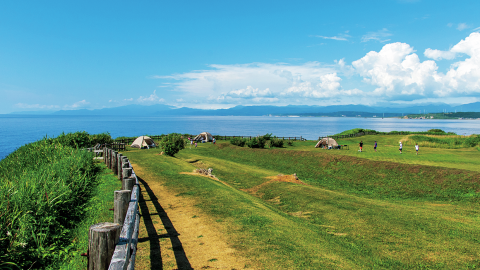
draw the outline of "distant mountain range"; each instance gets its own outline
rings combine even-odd
[[[480,112],[480,102],[453,106],[446,104],[430,104],[402,107],[398,106],[394,107],[382,107],[358,105],[343,105],[321,106],[296,105],[282,106],[238,106],[227,109],[208,110],[187,108],[176,108],[166,105],[154,105],[150,106],[130,105],[112,108],[89,110],[84,109],[80,110],[63,110],[52,112],[19,112],[11,114],[38,114],[61,115],[108,115],[143,116],[147,115],[156,116],[262,116],[266,115],[285,116],[293,115],[304,116],[344,116],[351,117],[360,115],[363,117],[383,117],[399,116],[403,114],[424,113],[439,113],[445,110],[448,112]]]

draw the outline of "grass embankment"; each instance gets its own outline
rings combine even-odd
[[[70,145],[78,146],[88,141],[97,140],[99,136],[80,133],[62,135],[54,139],[46,139],[23,146],[18,149],[0,162],[0,207],[3,211],[0,215],[0,264],[6,262],[12,262],[25,269],[44,268],[52,267],[58,269],[59,265],[64,263],[68,266],[75,256],[79,257],[78,252],[86,252],[84,232],[79,230],[85,230],[88,234],[88,226],[87,222],[97,220],[96,216],[105,214],[100,208],[97,200],[104,201],[104,189],[111,190],[109,196],[113,198],[113,177],[108,177],[102,169],[102,165],[94,163],[92,153],[79,150]],[[79,268],[84,268],[84,264]]]
[[[143,168],[145,181],[159,181],[181,196],[193,198],[198,202],[199,212],[212,216],[230,238],[235,248],[256,262],[249,267],[260,269],[466,269],[480,267],[480,234],[478,205],[480,201],[480,174],[474,171],[409,164],[425,158],[432,153],[431,163],[438,165],[455,161],[458,156],[422,149],[421,156],[415,156],[414,149],[400,156],[396,144],[401,135],[359,137],[365,142],[389,140],[375,153],[371,150],[361,153],[356,151],[356,147],[343,151],[313,149],[315,142],[295,142],[293,147],[278,149],[253,149],[238,147],[222,141],[218,145],[202,144],[197,148],[182,150],[175,158],[157,155],[160,150],[137,150],[128,152],[129,159]],[[223,183],[208,178],[180,173],[189,172],[198,167],[214,169],[214,173]],[[282,177],[275,179],[270,178],[279,174],[289,175],[297,173],[303,184],[282,181]],[[472,164],[478,164],[478,150],[474,156],[460,154]],[[385,153],[386,162],[376,159],[379,153]],[[353,144],[351,140],[344,141]]]

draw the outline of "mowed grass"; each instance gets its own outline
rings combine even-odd
[[[294,142],[294,146],[286,148],[286,150],[297,150],[315,152],[322,152],[334,155],[345,155],[381,161],[392,161],[396,163],[400,163],[435,166],[451,168],[455,168],[480,172],[480,148],[476,147],[453,149],[420,147],[419,155],[416,157],[415,142],[409,138],[415,135],[369,135],[358,137],[338,140],[339,145],[349,145],[349,150],[327,150],[314,148],[316,142],[312,141]],[[358,152],[360,140],[364,142],[363,152]],[[401,140],[403,144],[403,153],[399,154],[399,143]],[[378,143],[377,152],[372,149],[376,140]],[[439,137],[449,137],[447,136],[436,136]]]
[[[278,149],[254,149],[236,147],[221,141],[216,145],[202,144],[197,148],[183,150],[173,158],[157,154],[160,150],[135,150],[126,153],[129,158],[145,170],[145,181],[160,181],[182,196],[194,197],[203,211],[216,219],[230,238],[232,245],[245,255],[255,260],[256,264],[249,267],[257,269],[472,269],[480,267],[480,240],[479,211],[480,174],[475,169],[467,170],[441,167],[442,163],[451,163],[461,157],[471,164],[477,164],[479,153],[475,148],[476,156],[457,152],[450,154],[443,149],[438,152],[424,148],[416,157],[413,146],[402,155],[398,153],[397,145],[402,136],[388,135],[382,143],[378,136],[368,136],[360,137],[366,144],[371,140],[379,142],[378,152],[368,149],[361,153],[353,145],[353,140],[345,141],[352,146],[349,151],[313,149],[315,142],[295,142],[293,147]],[[226,184],[200,176],[178,174],[182,172],[190,172],[197,167],[214,169],[213,174]],[[264,177],[297,173],[304,185],[284,182],[272,182]],[[435,166],[417,165],[423,163]],[[467,153],[475,153],[469,148]]]

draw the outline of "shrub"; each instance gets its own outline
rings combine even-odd
[[[173,156],[181,150],[185,148],[186,143],[184,139],[183,140],[182,135],[175,133],[171,133],[161,139],[160,144],[159,144],[165,154],[169,156]]]
[[[276,138],[278,137],[274,137],[270,139],[270,146],[273,147],[279,147],[279,148],[283,147],[284,143],[284,140],[282,139]]]
[[[109,144],[113,143],[113,140],[111,136],[107,131],[106,133],[102,133],[98,134],[90,135],[90,144],[91,146],[95,146],[97,144]]]
[[[262,136],[258,136],[260,137],[255,137],[250,140],[246,143],[249,148],[265,148],[266,141],[264,137]]]
[[[236,137],[234,139],[233,137],[230,141],[231,144],[242,147],[246,145],[247,140],[242,138]]]

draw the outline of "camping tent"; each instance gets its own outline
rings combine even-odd
[[[322,148],[326,146],[329,147],[334,147],[338,146],[337,142],[334,139],[326,137],[327,138],[323,138],[316,144],[315,148]]]
[[[132,143],[131,147],[142,148],[148,148],[157,146],[155,144],[155,143],[150,137],[146,136],[140,136]]]
[[[206,132],[202,132],[193,139],[195,141],[213,141],[213,137],[210,133]]]

